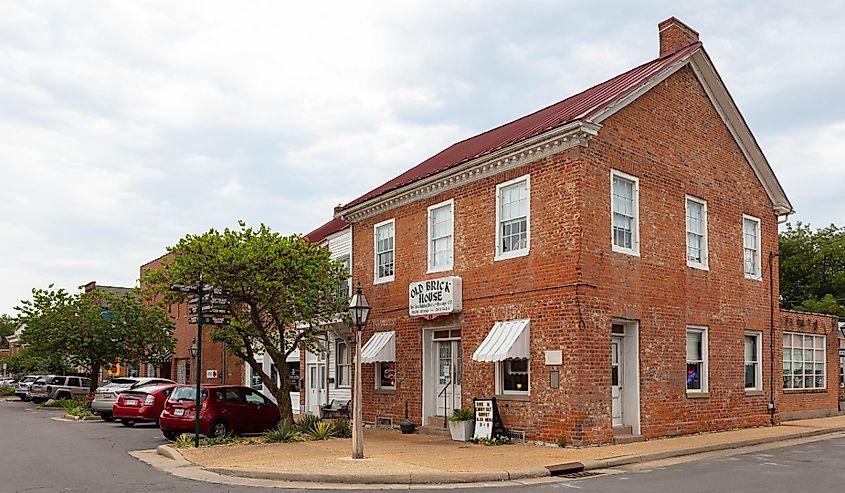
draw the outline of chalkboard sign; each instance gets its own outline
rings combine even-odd
[[[495,398],[489,399],[480,399],[474,398],[475,424],[474,438],[491,438],[499,436],[506,435],[506,431],[501,420]]]

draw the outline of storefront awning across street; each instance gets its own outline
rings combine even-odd
[[[473,354],[472,359],[476,361],[491,362],[497,362],[512,358],[528,358],[530,353],[529,324],[531,319],[518,319],[514,320],[496,322],[486,337]]]
[[[395,331],[386,331],[384,332],[376,332],[361,349],[361,363],[387,362],[391,362],[395,361]]]

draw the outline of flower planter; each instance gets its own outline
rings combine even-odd
[[[453,440],[466,442],[472,438],[474,427],[474,423],[473,419],[468,421],[452,422],[449,425],[450,433]]]

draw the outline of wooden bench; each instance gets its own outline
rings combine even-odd
[[[320,410],[321,418],[338,417],[338,416],[348,418],[350,417],[349,409],[350,405],[350,400],[344,400],[332,399],[328,405],[321,406]]]

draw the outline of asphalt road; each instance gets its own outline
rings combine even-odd
[[[81,492],[101,493],[168,492],[265,492],[269,489],[221,485],[178,478],[153,468],[128,455],[129,451],[151,449],[165,442],[157,428],[147,424],[125,429],[121,424],[97,422],[59,422],[50,418],[60,416],[61,412],[36,409],[34,405],[20,402],[0,402],[0,493]],[[684,493],[713,492],[771,493],[804,491],[835,492],[845,491],[845,438],[834,438],[733,456],[714,457],[680,463],[645,464],[632,469],[585,478],[515,488],[503,487],[494,491],[505,493],[547,493],[553,490],[579,489],[586,492],[631,493],[680,492]]]

